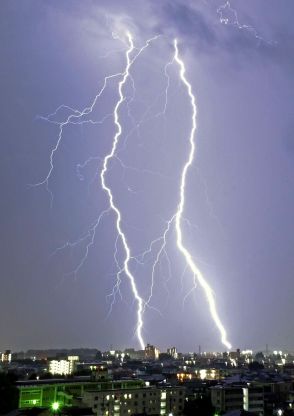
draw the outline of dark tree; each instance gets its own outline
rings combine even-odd
[[[16,375],[9,373],[10,374],[0,373],[0,414],[4,414],[10,412],[8,411],[14,410],[18,408],[18,404],[19,392],[15,384],[16,380]]]
[[[264,369],[264,365],[256,361],[254,361],[248,364],[248,366],[249,370],[254,371],[259,371],[263,369]]]
[[[256,361],[260,362],[264,360],[264,358],[265,358],[263,353],[261,352],[257,352],[255,356],[255,361]]]
[[[185,416],[214,416],[215,414],[215,410],[211,403],[210,398],[205,397],[205,398],[186,401],[185,404],[184,408],[184,412],[183,412]]]
[[[43,379],[52,379],[53,377],[53,375],[51,373],[47,372],[40,374],[40,377],[39,375],[40,380]]]

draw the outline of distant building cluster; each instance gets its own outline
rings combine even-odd
[[[62,409],[62,415],[70,415],[74,408],[79,410],[79,415],[98,416],[177,416],[204,415],[215,416],[223,415],[228,416],[287,416],[294,415],[294,355],[280,351],[254,353],[250,350],[238,350],[227,353],[203,352],[182,354],[174,346],[161,353],[155,345],[147,344],[146,349],[137,351],[129,347],[123,351],[111,350],[103,353],[94,349],[54,350],[42,351],[32,350],[25,353],[11,353],[10,349],[2,353],[0,369],[5,372],[13,372],[18,375],[17,385],[19,393],[18,407],[21,412],[27,409],[51,409],[55,415]]]

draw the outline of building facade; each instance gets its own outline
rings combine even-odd
[[[68,360],[51,360],[49,364],[49,372],[53,375],[68,375],[73,374],[76,368],[76,364],[77,364],[79,360],[79,356],[68,356]]]
[[[180,387],[168,387],[168,388],[152,386],[148,387],[142,385],[142,387],[134,389],[130,387],[123,389],[118,389],[106,391],[86,391],[83,398],[83,402],[98,416],[110,416],[147,415],[157,415],[166,416],[170,414],[176,416],[181,415],[184,407],[185,393],[185,389]]]
[[[159,358],[160,351],[159,350],[159,349],[152,345],[148,344],[147,345],[145,348],[145,359],[148,360],[155,360]]]
[[[53,402],[58,402],[61,407],[80,405],[91,407],[94,413],[98,416],[124,416],[137,414],[156,415],[166,416],[171,413],[175,416],[180,416],[184,407],[185,393],[185,388],[181,387],[170,387],[148,386],[143,380],[103,380],[81,381],[68,379],[66,380],[46,380],[19,382],[18,387],[20,391],[19,402],[19,409],[26,409],[36,407],[50,408]]]
[[[211,394],[211,401],[217,412],[226,412],[236,410],[243,410],[253,412],[259,416],[264,416],[264,395],[263,388],[259,387],[239,385],[217,385],[210,388]]]

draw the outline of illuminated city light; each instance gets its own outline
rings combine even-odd
[[[241,354],[244,355],[253,355],[253,351],[248,349],[249,350],[245,350],[241,351]]]
[[[201,380],[207,379],[206,378],[207,374],[207,370],[206,369],[202,369],[201,371],[200,369],[200,376]]]
[[[52,410],[54,411],[58,411],[60,407],[60,404],[57,402],[53,402],[51,406]]]

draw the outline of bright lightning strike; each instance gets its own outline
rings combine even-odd
[[[231,345],[228,341],[226,331],[221,321],[217,312],[216,305],[212,289],[198,268],[193,259],[191,254],[185,246],[183,240],[181,224],[185,205],[185,193],[187,174],[189,169],[193,163],[195,151],[195,135],[197,126],[196,121],[197,110],[195,97],[192,90],[192,87],[186,77],[186,70],[184,62],[179,56],[178,43],[175,38],[174,43],[175,53],[174,58],[179,67],[179,72],[181,80],[187,90],[188,96],[189,96],[192,109],[192,126],[189,139],[190,145],[190,151],[186,162],[182,171],[180,185],[180,198],[176,214],[175,215],[175,225],[177,237],[177,245],[179,250],[183,255],[193,274],[194,278],[194,283],[198,282],[201,287],[204,291],[208,302],[211,315],[220,333],[222,343],[229,349],[231,349]]]
[[[180,199],[176,211],[168,221],[164,232],[162,236],[152,241],[150,247],[141,257],[143,261],[146,254],[151,252],[154,244],[161,242],[152,267],[150,291],[146,301],[140,296],[134,275],[130,268],[130,262],[134,260],[140,263],[139,258],[132,257],[127,238],[122,226],[122,215],[111,188],[107,183],[107,175],[109,171],[109,164],[112,159],[119,161],[124,169],[134,169],[125,165],[117,155],[123,131],[119,115],[122,104],[126,103],[129,116],[132,120],[135,128],[139,128],[151,108],[148,108],[139,124],[131,117],[130,106],[135,97],[135,84],[130,72],[132,66],[141,53],[149,46],[150,42],[158,38],[158,35],[148,40],[142,48],[136,48],[131,34],[126,32],[127,48],[125,52],[126,64],[124,71],[105,77],[103,85],[89,106],[80,111],[64,105],[58,107],[56,111],[43,119],[60,127],[57,141],[50,155],[50,165],[49,170],[45,178],[34,186],[45,185],[53,201],[53,195],[49,187],[49,181],[54,168],[54,156],[58,150],[63,137],[64,129],[68,124],[102,124],[107,118],[112,117],[116,130],[112,140],[112,145],[110,151],[101,161],[102,167],[100,174],[101,187],[108,196],[109,205],[107,209],[102,212],[86,234],[73,243],[67,243],[56,251],[86,243],[85,253],[75,270],[70,273],[77,274],[86,261],[90,248],[93,246],[97,228],[105,215],[112,211],[115,215],[115,223],[117,234],[115,245],[114,259],[118,270],[116,283],[110,296],[112,300],[109,313],[111,312],[117,294],[121,295],[120,291],[121,275],[125,274],[129,281],[136,305],[136,334],[141,348],[144,349],[145,345],[142,333],[143,327],[143,317],[146,307],[153,309],[150,305],[154,290],[155,272],[162,256],[166,256],[169,270],[169,276],[171,276],[171,265],[166,249],[168,235],[172,226],[175,225],[177,247],[186,259],[186,268],[190,268],[194,277],[194,285],[185,297],[184,301],[195,288],[199,284],[204,291],[208,302],[211,315],[221,335],[222,342],[229,350],[231,346],[227,339],[225,328],[221,322],[217,312],[213,292],[211,288],[194,262],[192,256],[184,245],[182,235],[182,225],[185,202],[185,193],[187,173],[193,162],[195,150],[196,116],[197,108],[191,85],[185,75],[185,65],[179,55],[177,40],[174,41],[174,55],[171,61],[164,65],[164,73],[166,80],[164,109],[153,117],[165,115],[168,102],[168,93],[170,82],[168,67],[175,62],[179,67],[180,80],[186,88],[189,96],[192,108],[192,127],[189,139],[190,145],[190,152],[182,171],[180,183]],[[94,121],[85,117],[91,114],[97,101],[102,95],[109,80],[120,76],[118,83],[118,100],[115,105],[113,112],[105,116],[99,121]],[[85,163],[77,165],[77,174],[80,180],[83,180],[82,169],[93,160],[100,160],[100,157],[91,157]],[[72,113],[61,122],[54,120],[60,110],[67,110]],[[124,93],[124,89],[128,82],[132,83],[133,95],[129,101]],[[118,250],[118,241],[121,242],[124,253],[123,261],[119,261],[117,256]],[[158,174],[155,172],[145,170],[149,173]],[[125,141],[130,133],[126,136]]]
[[[122,131],[122,127],[119,118],[119,110],[122,104],[125,100],[125,97],[123,93],[123,88],[130,77],[130,69],[133,63],[145,48],[148,47],[151,40],[157,39],[157,36],[147,41],[145,45],[141,48],[132,61],[130,56],[135,48],[131,34],[128,31],[127,36],[129,44],[129,48],[126,52],[127,65],[122,79],[119,83],[118,92],[119,90],[119,99],[114,109],[113,115],[115,124],[117,128],[116,134],[114,136],[111,151],[104,159],[103,164],[103,168],[100,175],[102,188],[108,195],[110,206],[116,216],[116,228],[125,252],[125,258],[123,264],[123,269],[130,282],[131,288],[135,299],[137,303],[137,319],[136,332],[141,348],[144,349],[145,345],[142,334],[143,322],[143,316],[144,302],[138,291],[135,279],[130,269],[129,264],[131,258],[131,254],[125,233],[123,232],[121,224],[122,218],[120,210],[115,203],[111,188],[106,183],[105,176],[108,170],[109,161],[114,158]],[[119,279],[120,270],[118,277]]]
[[[137,303],[137,317],[136,332],[141,348],[144,349],[145,345],[142,334],[144,301],[139,294],[134,276],[130,270],[129,263],[132,258],[126,236],[122,229],[121,223],[122,219],[121,213],[115,202],[111,188],[107,185],[106,176],[110,160],[114,158],[119,159],[116,153],[122,131],[122,127],[119,118],[119,111],[121,106],[126,99],[123,93],[123,89],[130,78],[134,89],[134,82],[130,73],[130,68],[139,56],[149,45],[152,41],[157,39],[160,36],[155,36],[147,41],[143,47],[139,48],[135,48],[132,35],[128,32],[126,33],[127,43],[127,49],[125,53],[126,61],[126,66],[123,72],[110,75],[105,77],[103,85],[90,105],[81,111],[64,105],[59,106],[53,113],[45,117],[40,118],[59,126],[59,132],[57,141],[51,152],[49,161],[50,165],[49,170],[45,178],[34,186],[45,185],[51,197],[51,206],[53,201],[53,195],[49,187],[49,181],[54,168],[54,158],[55,154],[58,150],[62,140],[65,127],[70,124],[82,124],[86,123],[97,124],[102,124],[108,117],[112,116],[116,127],[116,132],[113,138],[111,150],[103,159],[100,177],[102,189],[106,192],[109,200],[109,208],[103,211],[95,222],[90,228],[88,233],[73,243],[68,242],[61,247],[55,250],[53,254],[68,247],[74,247],[88,240],[84,254],[81,260],[75,269],[67,274],[72,274],[77,275],[87,259],[89,253],[89,249],[93,246],[97,228],[105,214],[113,211],[116,216],[116,223],[117,239],[116,239],[114,260],[118,268],[116,283],[111,294],[112,300],[110,312],[115,301],[116,294],[120,292],[121,274],[125,273],[129,280],[134,298]],[[92,112],[98,100],[105,91],[108,81],[119,76],[122,77],[118,84],[118,92],[119,98],[112,113],[105,116],[99,121],[95,121],[83,118]],[[117,259],[117,247],[118,239],[121,240],[125,255],[124,260],[120,266]],[[66,120],[59,122],[54,119],[61,109],[69,110],[72,113],[64,119]],[[91,160],[96,159],[92,157],[84,163],[77,166],[77,173],[79,178],[84,179],[79,170],[86,166]],[[133,58],[130,57],[135,50],[136,52]]]

